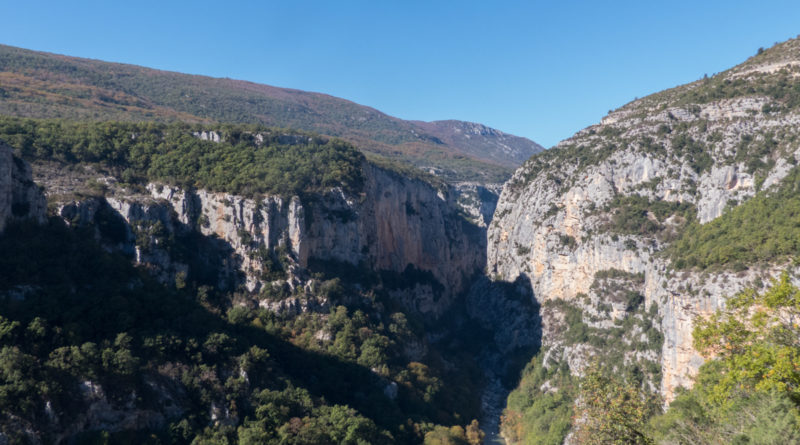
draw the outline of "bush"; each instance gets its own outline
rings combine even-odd
[[[657,234],[665,229],[664,221],[674,215],[678,215],[685,221],[692,221],[695,217],[696,211],[692,203],[685,203],[665,201],[650,201],[647,197],[636,195],[624,196],[618,195],[606,206],[606,211],[612,213],[612,219],[607,229],[620,234],[649,235]]]
[[[647,427],[647,421],[659,408],[656,398],[643,392],[636,383],[625,381],[616,376],[604,373],[597,366],[589,368],[580,386],[579,399],[576,417],[583,420],[576,426],[575,436],[577,443],[589,445],[622,444],[652,444]]]
[[[576,381],[565,367],[555,367],[548,369],[543,366],[543,354],[538,354],[525,368],[519,386],[509,395],[507,406],[501,420],[501,428],[504,436],[509,438],[512,443],[522,442],[537,445],[560,445],[570,430],[572,423],[572,406],[576,388]],[[542,386],[546,383],[557,389],[553,391],[543,391]]]

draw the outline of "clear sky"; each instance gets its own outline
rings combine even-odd
[[[721,71],[742,61],[762,47],[800,35],[800,1],[595,1],[418,1],[414,0],[242,1],[76,1],[0,0],[0,43],[33,49],[197,74],[226,77],[331,94],[370,106],[400,118],[424,120],[456,119],[480,122],[551,146],[632,99]]]

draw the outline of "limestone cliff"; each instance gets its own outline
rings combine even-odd
[[[487,227],[493,217],[502,187],[502,184],[485,184],[472,182],[456,183],[455,188],[457,192],[457,202],[463,213],[475,224],[481,227]]]
[[[460,214],[453,189],[438,189],[423,181],[406,178],[398,173],[364,163],[365,184],[360,195],[350,195],[337,188],[305,198],[276,196],[246,197],[203,190],[191,190],[151,183],[143,192],[133,192],[111,183],[105,197],[62,200],[58,213],[69,223],[95,223],[105,241],[130,254],[139,262],[147,265],[164,280],[171,281],[189,274],[202,274],[213,286],[230,289],[242,285],[255,295],[266,286],[282,282],[292,288],[308,284],[309,270],[321,263],[338,262],[375,271],[389,271],[406,277],[418,271],[423,280],[415,283],[409,281],[391,292],[405,304],[422,313],[438,316],[451,304],[455,296],[467,289],[473,275],[483,267],[485,242],[482,230]],[[43,184],[56,190],[58,181],[42,177]],[[271,307],[287,309],[285,302]]]
[[[10,220],[16,220],[29,218],[35,220],[41,221],[44,217],[46,210],[46,202],[40,189],[33,181],[30,166],[25,162],[15,156],[12,148],[0,141],[0,233]]]
[[[647,310],[657,306],[657,321],[665,339],[657,359],[661,368],[661,393],[670,401],[677,386],[688,386],[702,359],[692,348],[691,334],[694,317],[712,312],[724,304],[724,296],[738,291],[757,278],[775,274],[780,265],[752,267],[746,272],[676,272],[662,252],[693,218],[704,224],[722,215],[725,209],[742,203],[758,192],[780,182],[799,161],[800,147],[797,141],[800,112],[790,97],[799,72],[800,42],[792,40],[763,53],[724,73],[635,101],[609,114],[601,123],[587,128],[524,164],[504,187],[488,235],[487,269],[497,280],[512,281],[525,276],[537,301],[566,300],[595,313],[598,304],[608,303],[607,296],[590,294],[600,272],[615,270],[644,277],[641,289]],[[558,322],[543,312],[543,348],[549,348],[547,325]]]

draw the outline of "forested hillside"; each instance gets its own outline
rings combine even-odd
[[[22,157],[29,160],[54,161],[67,164],[97,164],[125,183],[142,186],[154,180],[174,185],[252,196],[258,194],[277,194],[289,197],[320,192],[338,186],[349,192],[358,192],[363,180],[361,169],[366,157],[348,143],[308,134],[275,130],[260,126],[144,123],[92,122],[79,122],[59,120],[38,120],[0,117],[0,139],[17,149]],[[224,141],[216,142],[200,139],[199,132],[215,130],[222,134]]]
[[[475,180],[483,182],[503,182],[514,168],[542,147],[534,142],[477,124],[455,121],[428,124],[398,119],[364,106],[328,95],[275,87],[237,80],[213,78],[161,71],[135,66],[62,56],[0,45],[0,114],[24,117],[101,121],[212,123],[216,122],[255,124],[309,131],[344,139],[364,150],[433,170],[449,180]]]

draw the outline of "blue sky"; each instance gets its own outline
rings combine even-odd
[[[237,78],[273,85],[327,93],[368,105],[400,118],[421,120],[458,119],[480,122],[551,146],[632,99],[721,71],[746,59],[759,48],[800,35],[800,2],[794,1],[580,1],[345,1],[137,1],[133,2],[0,0],[0,43],[39,50],[211,76]]]

